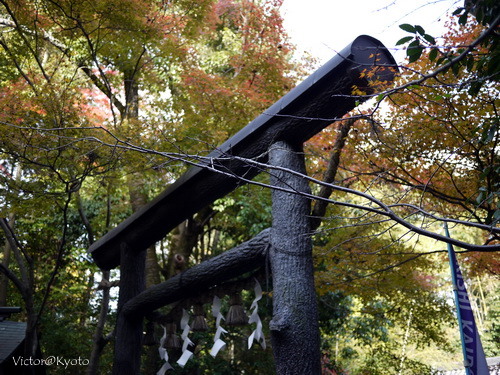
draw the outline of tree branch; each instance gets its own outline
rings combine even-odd
[[[12,281],[21,294],[21,295],[25,295],[23,294],[26,293],[26,287],[22,281],[22,280],[17,277],[13,272],[2,263],[0,263],[0,270],[6,277]]]
[[[333,183],[337,173],[340,161],[340,157],[346,141],[349,132],[351,128],[356,121],[355,119],[350,118],[338,125],[338,133],[333,146],[328,166],[323,176],[323,181],[329,183]],[[316,200],[311,214],[311,230],[316,230],[319,226],[327,210],[328,203],[322,200]],[[327,186],[322,186],[318,194],[318,197],[329,198],[334,189]]]
[[[7,240],[13,252],[20,271],[23,286],[20,290],[23,296],[24,297],[29,290],[31,283],[30,274],[25,262],[21,254],[21,252],[12,230],[12,229],[5,218],[0,218],[0,226],[4,232]]]

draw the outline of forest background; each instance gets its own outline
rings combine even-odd
[[[24,312],[12,317],[28,323],[25,355],[33,355],[38,341],[44,356],[87,357],[90,365],[71,370],[82,373],[108,373],[111,369],[119,271],[101,271],[86,251],[92,243],[171,184],[192,163],[232,135],[303,79],[315,64],[310,58],[298,61],[283,27],[279,0],[77,1],[70,0],[0,1],[0,82],[0,225],[1,260],[0,305],[22,306]],[[499,54],[498,43],[498,5],[493,1],[484,1],[450,13],[445,36],[427,35],[423,25],[404,24],[394,43],[408,55],[395,88],[388,89],[311,139],[305,146],[309,176],[331,184],[326,187],[311,181],[313,193],[314,253],[325,374],[424,374],[439,369],[460,367],[460,348],[454,315],[445,243],[437,241],[446,220],[454,238],[464,246],[458,257],[463,267],[487,356],[498,356],[500,338],[498,288],[499,259],[500,179],[498,101]],[[147,285],[153,285],[176,274],[178,267],[189,267],[246,241],[271,224],[270,188],[248,185],[202,210],[147,252]],[[270,349],[245,349],[250,327],[230,329],[227,349],[213,359],[208,353],[212,332],[196,334],[196,356],[183,369],[176,367],[179,374],[274,374]],[[144,346],[143,373],[155,373],[162,366],[156,350],[162,329],[147,327],[155,340]],[[271,318],[270,305],[263,303],[261,317]],[[381,201],[394,216],[378,211]],[[249,305],[254,295],[243,293],[244,303]],[[65,368],[51,367],[49,373],[64,373]],[[269,177],[263,173],[257,180],[266,185]],[[179,254],[186,264],[174,261]],[[352,95],[364,95],[355,88]],[[267,300],[273,291],[265,290]]]

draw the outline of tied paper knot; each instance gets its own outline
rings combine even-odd
[[[164,333],[160,341],[159,351],[160,359],[165,361],[165,362],[157,373],[157,375],[164,375],[167,370],[173,369],[173,368],[169,363],[169,359],[167,351],[164,347],[164,344],[166,340],[167,335],[167,331],[165,325],[164,327],[163,325]]]
[[[212,307],[212,314],[216,319],[216,332],[214,338],[214,343],[210,352],[211,355],[215,358],[218,353],[222,348],[226,346],[226,343],[220,338],[223,333],[228,333],[225,329],[221,327],[221,320],[224,318],[220,311],[221,307],[221,302],[220,297],[214,296]]]
[[[252,346],[254,341],[257,341],[261,346],[264,350],[266,348],[266,344],[265,339],[263,332],[263,326],[260,318],[258,314],[258,301],[260,301],[262,297],[262,289],[260,283],[256,279],[256,284],[254,288],[255,298],[251,305],[250,310],[253,310],[249,319],[249,324],[256,323],[256,328],[248,338],[248,348],[250,349]]]
[[[183,331],[180,337],[183,339],[182,354],[177,363],[179,366],[184,367],[187,362],[193,354],[188,348],[189,346],[195,344],[187,337],[190,331],[190,327],[188,323],[189,319],[189,315],[185,309],[183,309],[183,315],[181,321],[180,326]]]

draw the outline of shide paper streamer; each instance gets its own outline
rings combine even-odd
[[[263,298],[262,289],[259,282],[255,279],[255,285],[254,289],[255,297],[250,308],[252,312],[249,320],[249,324],[256,323],[256,328],[248,338],[248,350],[252,347],[254,341],[258,342],[264,350],[267,346],[263,332],[263,325],[258,313],[258,302]],[[214,337],[214,343],[211,349],[210,354],[215,358],[220,350],[224,348],[227,344],[221,339],[221,335],[228,332],[221,326],[221,321],[225,320],[221,312],[222,301],[219,297],[214,296],[212,307],[212,314],[216,320],[216,331]],[[182,333],[181,337],[183,341],[182,354],[177,363],[179,366],[184,367],[187,362],[194,354],[187,348],[194,343],[188,337],[189,333],[191,329],[189,325],[189,314],[184,308],[180,326]],[[164,334],[160,341],[159,353],[162,360],[166,361],[156,375],[164,375],[167,370],[174,369],[169,363],[169,358],[164,345],[167,335],[166,327],[164,327]]]
[[[187,362],[191,357],[193,353],[187,349],[191,345],[195,344],[188,338],[189,330],[190,332],[190,327],[188,323],[189,319],[189,315],[185,309],[183,309],[183,315],[181,321],[180,326],[183,331],[181,337],[183,339],[182,354],[177,363],[179,366],[184,367]]]
[[[215,358],[218,353],[226,344],[221,338],[222,333],[228,333],[224,328],[222,328],[220,324],[222,319],[224,318],[220,311],[221,307],[221,299],[215,295],[212,306],[212,314],[216,319],[216,332],[214,338],[214,343],[211,350],[210,354]]]
[[[261,320],[258,314],[258,301],[262,299],[262,289],[260,283],[255,279],[256,283],[254,289],[255,294],[255,298],[252,303],[250,310],[253,310],[251,315],[249,319],[249,324],[256,323],[256,327],[248,339],[248,350],[252,347],[254,340],[260,343],[261,347],[264,349],[266,348],[266,344],[265,339],[263,332],[263,328]]]
[[[165,362],[158,372],[157,371],[157,375],[164,375],[166,371],[173,368],[169,363],[169,359],[168,354],[166,348],[163,346],[165,342],[167,334],[166,327],[164,326],[163,325],[164,333],[160,340],[159,353],[161,360],[165,360]]]

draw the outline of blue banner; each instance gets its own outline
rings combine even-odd
[[[475,322],[465,283],[460,270],[452,245],[448,243],[448,249],[449,259],[452,276],[457,314],[460,330],[464,360],[464,364],[467,375],[489,375],[488,367],[478,331]],[[447,226],[445,223],[445,230],[447,237],[450,237]]]

